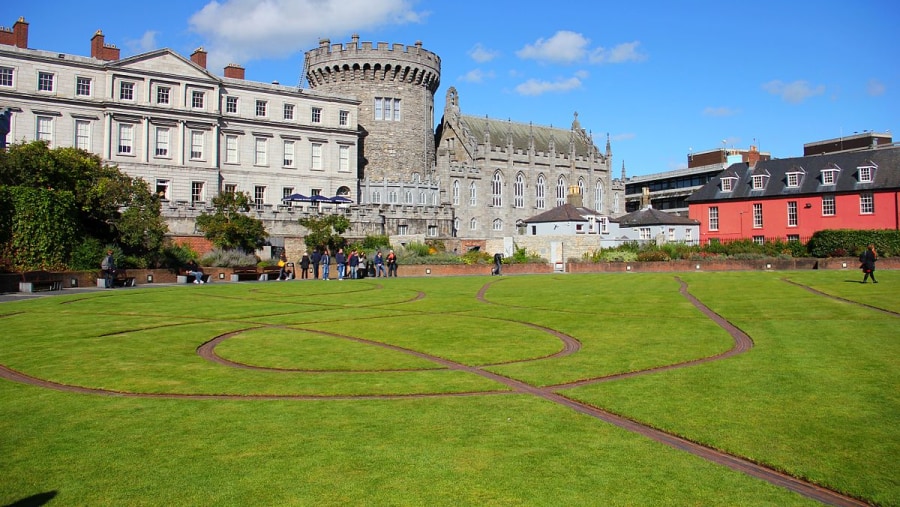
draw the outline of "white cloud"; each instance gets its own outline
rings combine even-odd
[[[800,80],[789,83],[784,83],[778,79],[762,84],[763,89],[771,94],[779,96],[787,102],[795,104],[800,103],[811,97],[824,94],[825,90],[825,85],[812,86],[806,81]]]
[[[486,72],[480,69],[474,69],[461,76],[457,79],[462,82],[480,83],[487,79],[492,79],[495,75],[493,71]]]
[[[515,91],[522,95],[535,96],[550,92],[564,92],[580,88],[582,83],[577,77],[572,77],[567,79],[561,79],[554,82],[544,81],[533,79],[527,81],[516,86]]]
[[[133,54],[143,53],[159,49],[157,42],[157,38],[158,32],[154,31],[146,31],[141,37],[140,39],[126,41],[126,44]]]
[[[867,94],[870,96],[881,96],[886,92],[886,88],[885,84],[876,79],[870,79],[867,85]]]
[[[347,34],[382,26],[420,22],[428,13],[413,10],[414,0],[212,0],[189,19],[190,28],[204,38],[211,71],[228,63],[244,64],[252,59],[283,58],[316,46],[321,34]]]
[[[622,133],[618,134],[612,135],[610,137],[611,142],[620,141],[626,141],[631,140],[636,138],[636,134],[632,133]]]
[[[702,113],[704,116],[721,117],[733,116],[739,113],[739,110],[726,107],[713,107],[709,106],[704,109]]]
[[[485,63],[497,58],[500,54],[498,51],[486,49],[482,44],[478,43],[467,54],[474,60],[479,63]]]
[[[548,39],[539,38],[534,44],[529,44],[515,53],[521,59],[531,59],[544,62],[569,64],[580,61],[584,58],[590,41],[580,34],[569,31],[559,31]]]
[[[640,41],[619,44],[608,50],[601,47],[591,51],[589,58],[590,63],[596,64],[636,62],[646,60],[647,55],[639,51]]]

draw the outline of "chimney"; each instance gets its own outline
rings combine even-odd
[[[112,61],[120,59],[120,49],[113,45],[105,44],[105,37],[101,30],[97,30],[91,40],[91,57],[97,59],[105,61]]]
[[[750,146],[750,150],[747,154],[747,162],[751,168],[756,166],[760,159],[760,154],[756,146]]]
[[[231,64],[227,65],[224,69],[224,77],[229,78],[244,80],[245,78],[245,69],[237,64]]]
[[[583,197],[581,193],[580,187],[576,185],[570,185],[568,189],[567,200],[567,204],[580,208],[583,207]]]
[[[29,24],[25,21],[24,17],[20,17],[16,22],[11,29],[0,27],[0,44],[13,46],[24,49],[27,49],[28,43],[28,28]]]
[[[193,62],[204,69],[206,69],[207,65],[207,53],[201,46],[192,53],[190,58],[192,62]]]

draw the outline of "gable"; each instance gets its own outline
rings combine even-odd
[[[144,74],[168,75],[177,76],[178,80],[219,81],[217,77],[188,60],[167,49],[164,49],[134,56],[114,62],[109,65],[109,69],[119,69]]]

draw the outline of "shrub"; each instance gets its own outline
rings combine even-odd
[[[229,250],[219,249],[213,249],[205,255],[199,261],[200,265],[212,267],[228,267],[255,266],[259,261],[255,254],[248,253],[242,250],[236,249]]]

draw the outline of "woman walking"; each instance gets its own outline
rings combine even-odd
[[[877,253],[873,244],[869,244],[866,250],[861,257],[862,264],[861,266],[864,276],[862,283],[866,283],[867,279],[871,276],[873,283],[878,283],[874,275],[875,267],[875,263],[877,260]]]

